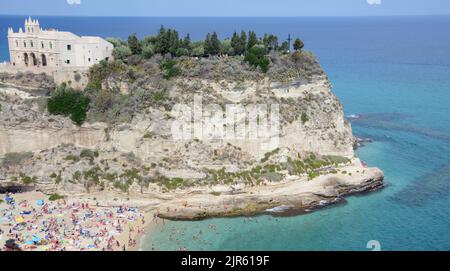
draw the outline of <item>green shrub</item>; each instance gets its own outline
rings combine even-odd
[[[302,124],[304,124],[309,121],[309,116],[304,112],[302,112],[301,117]]]
[[[151,132],[146,132],[143,137],[145,139],[151,139],[153,136]]]
[[[153,46],[149,45],[147,45],[143,47],[142,53],[142,57],[146,59],[150,59],[154,54],[154,50]]]
[[[270,61],[266,54],[267,54],[266,48],[262,46],[257,45],[248,50],[248,51],[245,55],[245,56],[244,60],[254,67],[258,67],[260,68],[262,72],[266,73],[268,71],[268,67],[270,63]]]
[[[93,151],[89,149],[83,149],[80,153],[80,158],[85,158],[94,159],[98,157],[99,155],[98,151]]]
[[[55,194],[50,195],[49,197],[49,201],[55,201],[60,200],[65,198],[65,197],[55,193]]]
[[[33,153],[31,152],[22,152],[20,153],[14,152],[10,153],[6,153],[2,161],[1,165],[4,166],[15,166],[20,165],[27,160],[31,159],[33,157]]]
[[[49,113],[56,115],[70,116],[71,120],[78,125],[83,124],[86,119],[88,109],[90,102],[90,98],[86,96],[82,92],[74,90],[70,88],[66,88],[66,85],[61,85],[52,95],[48,100],[47,104]]]
[[[76,181],[80,182],[82,178],[82,175],[80,171],[76,171],[73,175],[73,177],[72,175],[74,181]]]
[[[350,162],[351,162],[351,160],[345,157],[340,156],[328,155],[323,157],[328,160],[332,163],[336,165],[342,164],[346,164]]]
[[[160,69],[162,70],[164,79],[168,79],[181,75],[181,70],[179,66],[177,65],[177,61],[176,61],[172,59],[164,61],[160,64]]]
[[[163,91],[156,91],[151,94],[151,100],[156,103],[159,102],[163,101],[166,97],[166,93]]]
[[[126,70],[126,65],[121,61],[107,62],[103,60],[98,64],[94,65],[90,68],[88,77],[89,79],[88,85],[86,87],[87,90],[95,90],[99,91],[102,87],[103,81],[110,75],[114,73],[119,73]]]
[[[69,161],[73,161],[75,163],[79,161],[80,159],[80,157],[78,156],[73,155],[69,155],[65,157],[64,160]]]
[[[115,48],[114,49],[112,54],[115,60],[123,60],[132,55],[132,51],[131,50],[128,46],[124,45],[121,45]]]
[[[308,173],[308,179],[311,180],[312,180],[320,176],[320,173],[315,172],[312,172]]]
[[[37,180],[37,178],[36,177],[32,177],[22,174],[20,174],[21,180],[24,185],[29,185],[36,182]]]

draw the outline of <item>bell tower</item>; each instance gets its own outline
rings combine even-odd
[[[25,22],[25,32],[31,34],[39,34],[40,32],[40,27],[39,22],[36,18],[36,20],[32,20],[30,16]]]

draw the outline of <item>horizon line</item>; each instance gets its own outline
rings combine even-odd
[[[350,17],[354,18],[373,17],[371,18],[378,17],[435,17],[450,16],[450,14],[410,14],[388,15],[308,15],[284,16],[276,15],[272,16],[264,15],[233,16],[216,16],[194,15],[188,15],[190,16],[182,15],[142,15],[137,16],[131,15],[55,15],[33,14],[0,14],[0,16],[7,16],[16,17],[20,16],[31,17],[35,16],[46,17],[93,17],[116,18],[341,18]]]

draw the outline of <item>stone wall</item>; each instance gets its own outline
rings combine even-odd
[[[57,85],[62,83],[66,83],[70,86],[75,89],[84,90],[87,85],[88,81],[88,68],[61,68],[57,69],[49,67],[23,67],[13,66],[8,63],[0,63],[0,73],[18,74],[19,72],[24,73],[28,73],[39,74],[44,73],[52,77]]]

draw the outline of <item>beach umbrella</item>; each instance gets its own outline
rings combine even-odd
[[[16,216],[15,219],[16,223],[19,223],[20,224],[25,222],[24,218],[21,216]]]
[[[39,200],[35,203],[39,206],[43,206],[45,204],[44,200]]]
[[[34,244],[39,244],[41,242],[41,238],[40,238],[37,236],[33,235],[32,240],[32,242],[36,243]]]

